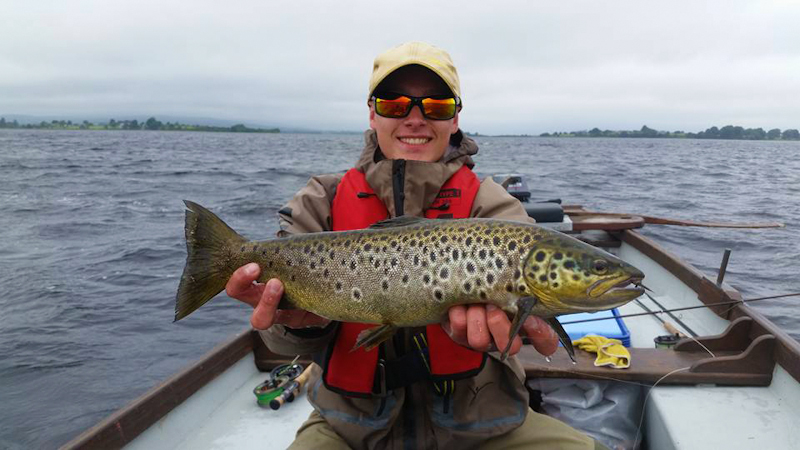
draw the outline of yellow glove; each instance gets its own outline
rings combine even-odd
[[[572,344],[585,351],[597,353],[597,357],[594,363],[595,366],[608,366],[621,369],[630,367],[630,352],[622,345],[621,341],[596,335],[587,335],[580,339],[572,341]]]

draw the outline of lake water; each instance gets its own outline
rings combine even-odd
[[[221,296],[185,320],[173,324],[174,298],[185,257],[182,199],[190,199],[213,210],[244,236],[255,239],[271,238],[277,230],[276,210],[315,173],[346,171],[355,161],[363,144],[361,135],[265,134],[0,130],[0,405],[0,448],[54,447],[66,441],[200,357],[217,344],[249,325],[249,307]],[[477,137],[481,150],[476,159],[478,174],[519,173],[527,176],[535,199],[560,198],[571,204],[585,204],[592,209],[705,221],[779,221],[788,224],[784,229],[744,230],[648,226],[644,232],[713,277],[725,248],[733,249],[726,280],[747,298],[800,291],[797,265],[800,260],[800,142],[680,140],[501,138]],[[786,299],[752,304],[795,337],[800,337],[800,300]]]

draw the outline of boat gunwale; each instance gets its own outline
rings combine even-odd
[[[237,334],[208,352],[202,358],[166,380],[150,389],[124,407],[83,432],[60,448],[64,449],[109,448],[120,448],[129,443],[195,393],[244,357],[253,351],[253,343],[257,334],[249,329]]]

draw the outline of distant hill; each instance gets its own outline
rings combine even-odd
[[[624,138],[678,138],[701,139],[748,140],[800,140],[800,130],[792,129],[781,130],[777,128],[766,130],[759,128],[745,128],[740,126],[728,125],[721,127],[713,126],[703,131],[695,132],[676,131],[672,132],[652,129],[645,125],[639,130],[601,130],[596,127],[588,131],[584,130],[564,132],[542,133],[539,137],[580,137],[601,138],[605,137]]]
[[[48,122],[66,120],[72,121],[74,123],[81,123],[84,121],[95,123],[107,123],[112,118],[117,121],[132,120],[136,120],[139,122],[145,122],[149,117],[153,117],[153,114],[146,115],[132,114],[86,115],[65,114],[57,115],[34,115],[6,114],[0,113],[0,117],[4,117],[8,123],[17,120],[20,125],[33,124],[38,124],[43,121]],[[155,115],[162,122],[168,122],[190,124],[217,127],[231,127],[235,125],[243,123],[250,127],[257,128],[276,128],[275,125],[264,124],[253,121],[245,120],[230,120],[205,117],[183,116]]]
[[[212,127],[231,127],[242,124],[250,128],[268,129],[280,128],[281,133],[323,134],[361,134],[364,130],[326,130],[302,127],[284,126],[263,123],[253,120],[233,120],[192,116],[156,115],[159,121],[165,123],[169,122],[174,123],[189,124]],[[42,122],[63,121],[70,121],[78,125],[85,121],[95,124],[106,124],[113,118],[116,122],[136,120],[140,123],[145,123],[149,117],[154,115],[122,114],[112,114],[104,116],[94,115],[81,116],[72,114],[56,115],[38,115],[4,114],[0,111],[0,116],[10,123],[16,120],[20,126],[27,125],[37,125]]]
[[[175,122],[169,121],[163,122],[153,117],[141,122],[137,119],[127,119],[117,120],[113,118],[96,122],[86,120],[74,122],[70,119],[60,119],[33,121],[27,116],[23,122],[16,117],[11,117],[8,121],[4,116],[0,116],[0,129],[36,129],[59,130],[98,130],[111,131],[115,130],[180,131],[217,132],[271,133],[279,133],[280,129],[276,127],[272,128],[265,128],[248,126],[242,123],[237,123],[231,126],[223,125],[213,125]]]

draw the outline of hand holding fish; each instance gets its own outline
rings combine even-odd
[[[508,339],[511,329],[511,322],[505,312],[490,304],[475,304],[473,305],[458,305],[451,307],[448,311],[448,317],[442,322],[442,326],[446,333],[455,341],[462,345],[481,351],[487,351],[493,342],[496,348],[505,348],[508,343]],[[552,355],[558,347],[558,336],[543,319],[535,316],[529,316],[523,324],[522,330],[530,339],[537,351],[546,356]],[[513,355],[520,351],[523,341],[517,336],[514,340],[509,350],[509,355]]]
[[[283,284],[277,279],[270,279],[266,284],[254,283],[259,276],[261,271],[258,264],[252,263],[241,267],[234,272],[226,285],[226,293],[231,297],[248,304],[254,308],[251,318],[251,324],[254,329],[261,330],[266,330],[276,323],[285,325],[292,328],[325,327],[330,321],[307,311],[298,309],[286,310],[276,309],[284,292]]]

